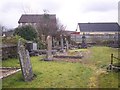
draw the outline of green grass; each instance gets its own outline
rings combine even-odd
[[[118,57],[118,49],[107,47],[93,47],[88,49],[92,52],[91,55],[91,56],[89,60],[91,61],[91,65],[92,65],[97,68],[95,70],[100,74],[97,74],[97,77],[95,72],[95,78],[96,76],[98,86],[96,87],[107,88],[113,88],[117,87],[116,88],[118,87],[118,82],[119,84],[118,79],[118,75],[120,75],[120,73],[108,72],[110,73],[106,72],[102,72],[101,69],[104,71],[110,63],[111,58],[111,54],[112,52],[114,56],[117,57]],[[114,59],[114,63],[119,63],[117,62],[119,61]]]
[[[111,54],[112,52],[115,57],[118,57],[118,49],[107,47],[93,47],[89,49],[91,51],[91,55],[90,60],[92,63],[93,64],[97,66],[99,68],[104,68],[105,66],[105,69],[107,65],[110,64],[111,56]],[[118,60],[114,60],[114,63],[118,62]]]
[[[49,62],[40,60],[43,58],[42,56],[38,57],[32,57],[31,60],[33,71],[37,76],[30,82],[24,82],[23,80],[22,73],[20,72],[17,73],[4,79],[3,80],[3,87],[20,88],[90,88],[88,87],[97,88],[117,88],[118,86],[118,74],[120,73],[110,72],[106,72],[106,68],[110,62],[110,54],[113,53],[117,58],[118,54],[118,50],[116,49],[111,48],[107,47],[90,47],[92,48],[84,49],[79,49],[76,51],[90,51],[90,58],[87,60],[91,62],[87,64],[75,63],[65,62],[61,62],[49,61]],[[15,66],[19,66],[19,60],[17,59],[8,59],[10,60],[3,61],[3,66],[10,66],[14,67]],[[69,52],[73,52],[77,50],[73,50]]]
[[[2,66],[5,67],[20,67],[19,60],[17,59],[6,59],[8,60],[3,60],[2,62]]]
[[[48,88],[53,87],[53,88],[62,87],[60,88],[64,87],[68,87],[72,88],[79,87],[77,88],[84,87],[88,87],[89,79],[92,74],[92,69],[88,68],[87,68],[83,65],[79,63],[75,63],[61,62],[51,62],[41,61],[40,62],[39,57],[33,57],[31,58],[33,69],[34,74],[38,75],[37,76],[33,81],[29,82],[24,82],[22,76],[21,72],[18,73],[14,75],[4,79],[3,82],[3,87],[9,87],[14,88],[12,87],[20,88],[24,87],[28,88],[32,87],[30,88],[42,88],[40,87],[44,88]]]
[[[98,76],[98,83],[99,81],[98,85],[99,87],[106,88],[113,88],[118,87],[119,83],[119,78],[118,77],[120,74],[120,73],[110,72],[108,73],[103,73]]]

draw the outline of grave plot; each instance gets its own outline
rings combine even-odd
[[[16,73],[21,70],[20,68],[12,67],[0,67],[0,73],[1,71],[0,78],[1,79],[2,79]]]
[[[58,53],[56,54],[58,55],[54,55],[53,58],[54,61],[60,61],[73,62],[80,62],[80,63],[84,61],[81,61],[87,57],[85,56],[89,53],[86,51],[87,52],[79,51],[75,51],[73,52],[69,53],[71,52]]]

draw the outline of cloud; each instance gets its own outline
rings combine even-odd
[[[20,10],[22,6],[21,7],[21,2],[18,1],[18,2],[15,0],[10,0],[12,1],[3,0],[5,1],[1,1],[1,6],[0,4],[1,8],[0,6],[0,12],[6,13],[13,10]]]
[[[46,9],[50,12],[55,12],[60,11],[58,10],[62,7],[61,6],[59,3],[51,1],[45,1],[40,4],[41,6],[39,8],[43,7],[42,8],[42,9]]]
[[[43,13],[44,8],[45,9],[49,11],[49,13],[56,13],[58,10],[59,12],[59,10],[61,7],[62,6],[60,1],[62,0],[56,0],[58,1],[54,0],[34,0],[36,1],[32,0],[34,1],[30,0],[32,1],[26,0],[26,2],[22,1],[22,5],[25,12],[26,10],[26,13]]]
[[[3,25],[9,27],[7,28],[12,28],[17,27],[19,18],[20,18],[21,14],[44,14],[43,9],[47,9],[49,11],[48,13],[56,14],[60,21],[66,26],[68,30],[75,30],[78,22],[105,22],[107,21],[112,22],[117,21],[118,3],[119,0],[1,0],[0,7],[0,24],[2,23]]]
[[[96,1],[98,0],[93,0],[93,2],[88,1],[90,2],[83,2],[83,5],[82,5],[84,8],[84,12],[104,12],[113,10],[117,10],[118,8],[118,1],[116,0],[117,1],[111,0],[100,0]]]

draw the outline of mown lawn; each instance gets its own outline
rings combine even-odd
[[[9,87],[7,88],[118,88],[118,76],[120,73],[112,72],[106,72],[106,68],[107,66],[110,62],[110,54],[113,53],[117,58],[118,54],[118,50],[116,49],[111,48],[107,47],[92,47],[87,49],[81,50],[84,51],[88,50],[92,53],[90,53],[90,58],[87,60],[91,63],[86,64],[78,63],[62,62],[52,61],[46,62],[48,61],[44,61],[40,60],[43,58],[42,56],[38,57],[32,57],[31,60],[33,71],[36,76],[33,81],[29,82],[24,82],[23,79],[21,72],[21,71],[15,74],[4,79],[3,80],[3,87],[5,88]],[[19,60],[17,59],[12,59],[4,61],[3,61],[2,65],[5,66],[10,66],[14,67],[15,66],[19,67]],[[76,51],[81,51],[80,49]],[[71,52],[73,52],[72,50]]]
[[[58,87],[69,87],[73,88],[78,87],[88,87],[89,79],[92,74],[92,69],[88,68],[87,68],[83,65],[79,63],[75,63],[61,62],[54,62],[54,61],[52,62],[40,61],[40,58],[38,57],[33,57],[31,58],[33,69],[34,74],[38,75],[36,77],[33,81],[29,82],[24,82],[22,77],[21,72],[18,73],[3,80],[3,87],[9,87],[14,88],[12,87],[20,88],[24,87],[28,88],[32,87],[32,88],[36,87],[34,88],[42,88],[40,87],[44,88],[47,87],[45,88],[55,87],[53,88]]]

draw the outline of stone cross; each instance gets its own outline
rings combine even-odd
[[[47,52],[46,59],[48,60],[52,60],[53,59],[52,52],[52,37],[51,36],[47,36]]]
[[[32,66],[30,60],[30,58],[28,50],[26,50],[24,45],[23,45],[22,41],[19,40],[18,45],[18,51],[20,64],[22,72],[22,74],[25,82],[26,81],[31,81],[33,78]]]

